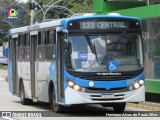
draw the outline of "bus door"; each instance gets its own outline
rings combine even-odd
[[[56,62],[57,60],[57,66],[56,64],[57,68],[57,78],[58,92],[58,100],[59,102],[63,102],[64,94],[64,58],[63,60],[64,54],[64,50],[63,43],[64,39],[63,41],[64,36],[63,32],[58,32],[57,35],[57,57]]]
[[[11,57],[12,61],[11,59],[12,63],[12,74],[11,72],[12,75],[13,93],[14,94],[16,95],[18,92],[18,83],[17,68],[17,58],[18,54],[17,56],[18,50],[17,51],[18,43],[18,34],[13,34],[15,35],[12,35],[11,47],[12,55]]]
[[[38,31],[31,31],[30,34],[30,48],[31,46],[30,51],[31,49],[30,54],[30,69],[31,75],[30,73],[31,77],[30,75],[31,81],[31,96],[33,100],[33,102],[37,102],[37,74],[36,70],[37,72],[37,66],[38,68],[37,63],[37,56],[38,46],[37,48],[38,44]]]

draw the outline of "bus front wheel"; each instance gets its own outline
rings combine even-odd
[[[55,111],[55,112],[59,112],[59,113],[64,111],[63,108],[63,106],[62,106],[57,103],[56,102],[56,93],[55,89],[51,89],[50,94],[50,103],[51,109]]]
[[[123,113],[125,109],[126,105],[126,103],[115,103],[113,106],[114,113],[115,112],[119,112]]]

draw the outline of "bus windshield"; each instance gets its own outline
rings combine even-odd
[[[70,47],[69,58],[67,66],[67,68],[73,70],[73,71],[88,72],[123,72],[134,71],[139,70],[143,68],[143,58],[142,41],[140,33],[139,34],[131,33],[127,33],[123,32],[125,33],[113,34],[70,34],[69,37]]]

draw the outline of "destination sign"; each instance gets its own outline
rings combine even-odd
[[[85,21],[87,22],[83,21],[85,22],[80,22],[80,29],[125,29],[129,28],[129,22],[119,21],[109,22],[111,21],[99,22],[89,22]]]
[[[94,18],[92,19],[76,20],[69,21],[68,24],[68,30],[88,30],[86,31],[91,30],[119,30],[123,29],[128,30],[135,29],[139,30],[141,29],[141,25],[139,20],[128,19],[122,18],[124,19],[111,19],[105,18],[107,19],[103,18],[104,19],[100,18]]]

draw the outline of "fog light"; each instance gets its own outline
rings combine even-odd
[[[81,91],[84,92],[85,92],[85,88],[81,88]]]
[[[134,88],[136,88],[136,89],[140,87],[139,83],[134,83]]]
[[[72,87],[74,86],[74,83],[71,81],[69,81],[68,84],[71,88]]]
[[[144,80],[140,80],[139,83],[141,85],[145,84],[144,83]]]
[[[78,91],[80,90],[80,87],[78,85],[74,85],[74,89]]]
[[[133,86],[131,86],[130,85],[129,90],[133,90]]]

